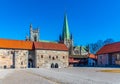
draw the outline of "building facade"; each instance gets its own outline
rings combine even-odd
[[[120,47],[120,42],[116,42],[116,43],[109,44],[104,46],[96,53],[97,57],[97,65],[100,66],[120,66],[120,49],[119,45]]]
[[[42,67],[51,68],[60,68],[67,67],[68,65],[68,51],[67,47],[63,44],[55,43],[36,42],[28,41],[12,40],[4,39],[0,39],[0,68],[38,68]]]

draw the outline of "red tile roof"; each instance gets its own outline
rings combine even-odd
[[[88,56],[88,57],[94,59],[98,59],[96,58],[98,57],[93,54],[89,53]]]
[[[41,42],[37,42],[27,41],[15,40],[1,39],[0,40],[0,48],[9,49],[23,49],[27,50],[38,49],[51,50],[61,50],[66,51],[69,49],[63,44],[57,43],[53,43]]]
[[[96,54],[98,55],[99,54],[103,54],[116,52],[120,52],[120,42],[116,42],[116,43],[109,44],[102,47]]]
[[[45,42],[34,42],[35,49],[39,49],[50,50],[62,50],[67,51],[69,49],[64,45],[66,44],[56,43],[51,43],[47,42],[49,43]]]
[[[11,49],[29,49],[27,50],[32,49],[33,43],[34,42],[27,41],[13,40],[4,39],[0,39],[0,48]]]

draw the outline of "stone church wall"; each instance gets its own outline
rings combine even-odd
[[[62,51],[48,50],[35,50],[36,56],[36,66],[37,68],[42,67],[51,68],[51,64],[55,64],[54,65],[57,63],[58,64],[58,68],[67,67],[68,67],[68,51]]]

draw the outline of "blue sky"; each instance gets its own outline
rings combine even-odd
[[[116,41],[120,41],[120,0],[0,0],[0,38],[24,40],[26,35],[29,35],[29,26],[31,22],[35,28],[38,27],[40,28],[40,39],[45,40],[50,40],[55,41],[53,40],[58,40],[59,36],[59,35],[62,31],[64,15],[65,11],[67,14],[69,25],[70,32],[73,34],[74,40],[75,45],[84,45],[88,43],[96,42],[98,40],[104,40],[108,38],[112,38]]]

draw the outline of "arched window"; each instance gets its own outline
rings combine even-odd
[[[51,64],[51,68],[54,68],[55,67],[53,63]]]
[[[58,63],[55,63],[55,68],[59,68]]]

